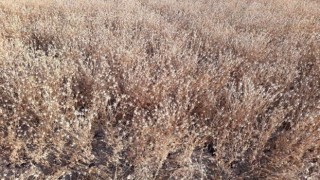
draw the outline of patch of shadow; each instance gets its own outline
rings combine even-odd
[[[67,154],[60,154],[59,161],[58,160],[58,165],[62,166],[66,166],[66,165],[70,164],[71,155]]]
[[[40,119],[34,112],[30,111],[28,111],[26,115],[18,121],[18,126],[16,129],[16,136],[17,138],[21,138],[25,140],[30,139],[37,131],[35,130],[39,127],[40,123]]]
[[[25,163],[17,164],[13,167],[16,169],[27,169],[31,167],[31,164],[28,162],[23,162]]]
[[[285,122],[282,122],[281,126],[277,129],[277,132],[283,132],[291,130],[291,123],[287,121],[283,121]]]
[[[84,175],[80,172],[76,171],[72,171],[71,173],[64,175],[58,178],[60,180],[84,180],[88,179],[88,177]]]
[[[37,145],[32,143],[27,143],[26,146],[28,151],[35,151],[37,149]]]
[[[40,163],[37,163],[33,161],[32,163],[46,176],[50,175],[54,173],[54,171],[53,167],[44,165]]]
[[[178,161],[166,159],[163,164],[161,168],[158,173],[158,176],[156,177],[155,178],[157,179],[169,179],[172,174],[178,169],[182,167],[181,166]],[[160,174],[161,176],[161,178],[159,177]],[[155,173],[154,175],[156,175]]]
[[[0,126],[0,137],[4,139],[5,138],[8,136],[8,128],[3,126]]]
[[[232,161],[230,165],[230,167],[235,175],[239,176],[245,173],[250,171],[251,170],[251,166],[249,162],[244,160],[245,161],[234,160],[236,161]]]
[[[207,141],[203,146],[199,146],[194,149],[192,153],[191,158],[193,164],[200,164],[203,169],[204,174],[201,174],[202,177],[206,179],[219,179],[220,175],[223,176],[224,176],[225,172],[218,167],[215,161],[215,154],[216,150],[215,147],[211,141]]]
[[[48,35],[36,33],[32,33],[29,40],[30,48],[31,48],[37,51],[43,51],[46,56],[48,56],[51,51],[50,49],[60,49],[61,44],[60,46],[58,39],[55,37],[51,35]],[[54,57],[58,57],[59,55],[60,54],[56,53],[55,52]]]
[[[214,144],[215,143],[208,141],[210,142],[206,142],[204,145],[204,148],[203,149],[204,153],[208,153],[210,155],[214,157],[216,156],[215,151],[216,153],[216,148]]]
[[[92,163],[96,165],[103,164],[101,165],[106,165],[108,157],[112,156],[113,154],[113,148],[106,143],[105,140],[105,132],[102,130],[96,130],[94,134],[93,140],[91,144],[92,148],[92,152],[95,157],[95,159]]]
[[[179,150],[168,153],[167,157],[163,163],[162,166],[157,174],[154,171],[154,178],[159,179],[170,179],[170,176],[172,180],[173,177],[171,177],[174,172],[178,169],[182,167],[180,163],[179,162],[179,156],[183,153],[183,149],[179,149]]]
[[[104,130],[100,129],[96,131],[95,130],[94,137],[93,138],[97,140],[103,140],[105,138],[105,134]]]
[[[52,152],[47,155],[47,160],[50,166],[56,166],[58,163],[57,156],[53,153]]]
[[[124,158],[123,158],[121,159],[120,160],[120,167],[122,170],[122,178],[126,178],[130,175],[134,173],[134,165],[128,161]]]
[[[128,147],[119,152],[119,164],[118,169],[120,173],[118,176],[121,179],[125,179],[129,176],[134,174],[134,167],[133,162],[135,157],[133,152],[130,149],[132,148]],[[114,164],[110,164],[109,166],[109,170],[114,173],[115,173],[115,166]]]

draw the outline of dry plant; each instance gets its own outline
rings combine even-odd
[[[315,0],[141,0],[0,0],[0,179],[207,179],[320,179],[320,1]]]

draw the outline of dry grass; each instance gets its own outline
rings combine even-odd
[[[320,4],[318,0],[128,0],[92,0],[42,0],[0,0],[0,178],[39,179],[276,179],[320,179]]]

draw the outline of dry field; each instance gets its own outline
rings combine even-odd
[[[0,179],[206,179],[320,179],[320,0],[314,0],[19,0],[0,0]]]

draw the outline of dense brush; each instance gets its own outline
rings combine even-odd
[[[146,0],[78,0],[74,1],[64,0],[0,0],[0,178],[37,179],[320,179],[320,2],[315,0]]]

